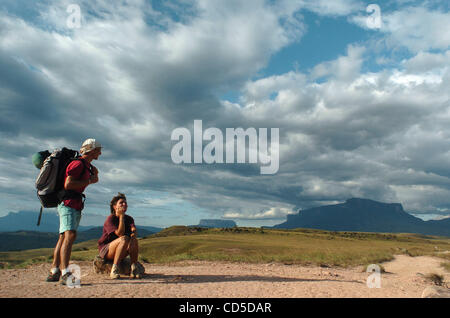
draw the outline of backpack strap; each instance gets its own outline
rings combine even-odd
[[[85,159],[81,158],[82,157],[78,157],[73,160],[76,160],[81,161],[83,164],[83,170],[81,174],[81,177],[85,172],[87,168],[88,170],[87,165]],[[89,172],[92,177],[93,174],[92,167],[90,164],[89,171]]]

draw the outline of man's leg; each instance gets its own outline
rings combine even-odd
[[[70,259],[72,248],[72,247],[77,235],[76,231],[72,230],[67,230],[69,231],[64,232],[64,239],[62,243],[60,253],[61,261],[61,265],[60,265],[62,270],[67,269]]]
[[[78,228],[80,222],[81,216],[81,211],[76,210],[61,203],[58,207],[58,212],[60,216],[60,233],[64,233],[64,238],[61,245],[60,253],[60,257],[61,261],[60,263],[62,274],[60,282],[61,284],[65,285],[68,277],[70,277],[71,273],[68,273],[68,268],[73,244],[76,238],[77,234],[76,232]]]
[[[64,239],[64,233],[63,233],[59,235],[59,237],[58,241],[54,250],[53,259],[52,268],[59,268],[60,266],[61,261],[60,254],[61,247]]]
[[[61,245],[60,253],[61,263],[60,262],[61,269],[67,269],[70,259],[73,244],[76,238],[77,234],[76,232],[78,228],[80,222],[81,216],[81,212],[72,208],[68,207],[61,203],[58,207],[58,212],[60,216],[60,228],[59,232],[64,234],[64,238]]]
[[[61,274],[60,266],[61,264],[61,249],[63,245],[64,239],[64,232],[69,229],[69,223],[71,219],[70,211],[65,207],[63,203],[60,203],[57,208],[60,223],[59,232],[59,238],[54,250],[52,268],[50,273],[46,281],[51,282],[59,281]]]
[[[46,280],[48,282],[55,282],[60,280],[61,274],[60,266],[61,262],[60,254],[61,248],[64,238],[64,234],[60,234],[59,237],[58,241],[54,250],[53,257],[53,261],[51,270]]]

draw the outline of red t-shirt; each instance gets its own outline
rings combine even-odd
[[[118,238],[115,232],[119,226],[119,219],[116,215],[110,214],[112,215],[108,216],[104,223],[103,231],[102,236],[98,241],[98,245],[99,251],[107,244],[113,241]],[[125,230],[124,234],[129,236],[132,234],[131,227],[135,227],[134,220],[131,216],[125,214]]]
[[[89,171],[91,166],[90,163],[83,159],[84,163],[80,160],[74,160],[68,165],[66,170],[64,183],[66,180],[67,176],[71,176],[76,180],[88,180],[90,177],[90,173]],[[76,210],[80,211],[84,208],[83,199],[81,198],[76,198],[72,199],[68,199],[63,201],[65,206],[70,207]],[[77,189],[73,190],[82,194],[87,186]],[[84,168],[84,164],[86,166],[85,171],[83,175],[81,175]]]

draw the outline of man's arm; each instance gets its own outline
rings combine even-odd
[[[67,176],[64,186],[64,189],[67,190],[75,190],[80,188],[85,187],[90,184],[90,179],[84,180],[77,180],[75,179],[71,176]]]
[[[91,168],[92,166],[93,175],[91,175],[89,179],[85,180],[78,180],[76,179],[72,176],[67,176],[64,186],[65,191],[66,190],[76,190],[87,186],[90,184],[97,183],[99,179],[98,178],[98,170],[92,164]]]
[[[83,180],[79,180],[75,179],[71,176],[67,176],[64,186],[65,191],[66,190],[76,190],[80,188],[88,186],[90,184],[97,183],[98,181],[98,175],[91,175],[89,179]]]

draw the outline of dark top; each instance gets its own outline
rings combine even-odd
[[[98,241],[98,247],[99,251],[107,244],[113,241],[118,238],[115,232],[119,226],[119,219],[116,215],[111,214],[105,221],[103,228],[103,232],[101,237]],[[136,226],[134,224],[134,220],[130,215],[125,215],[125,230],[124,235],[130,236],[132,233],[131,228]]]

